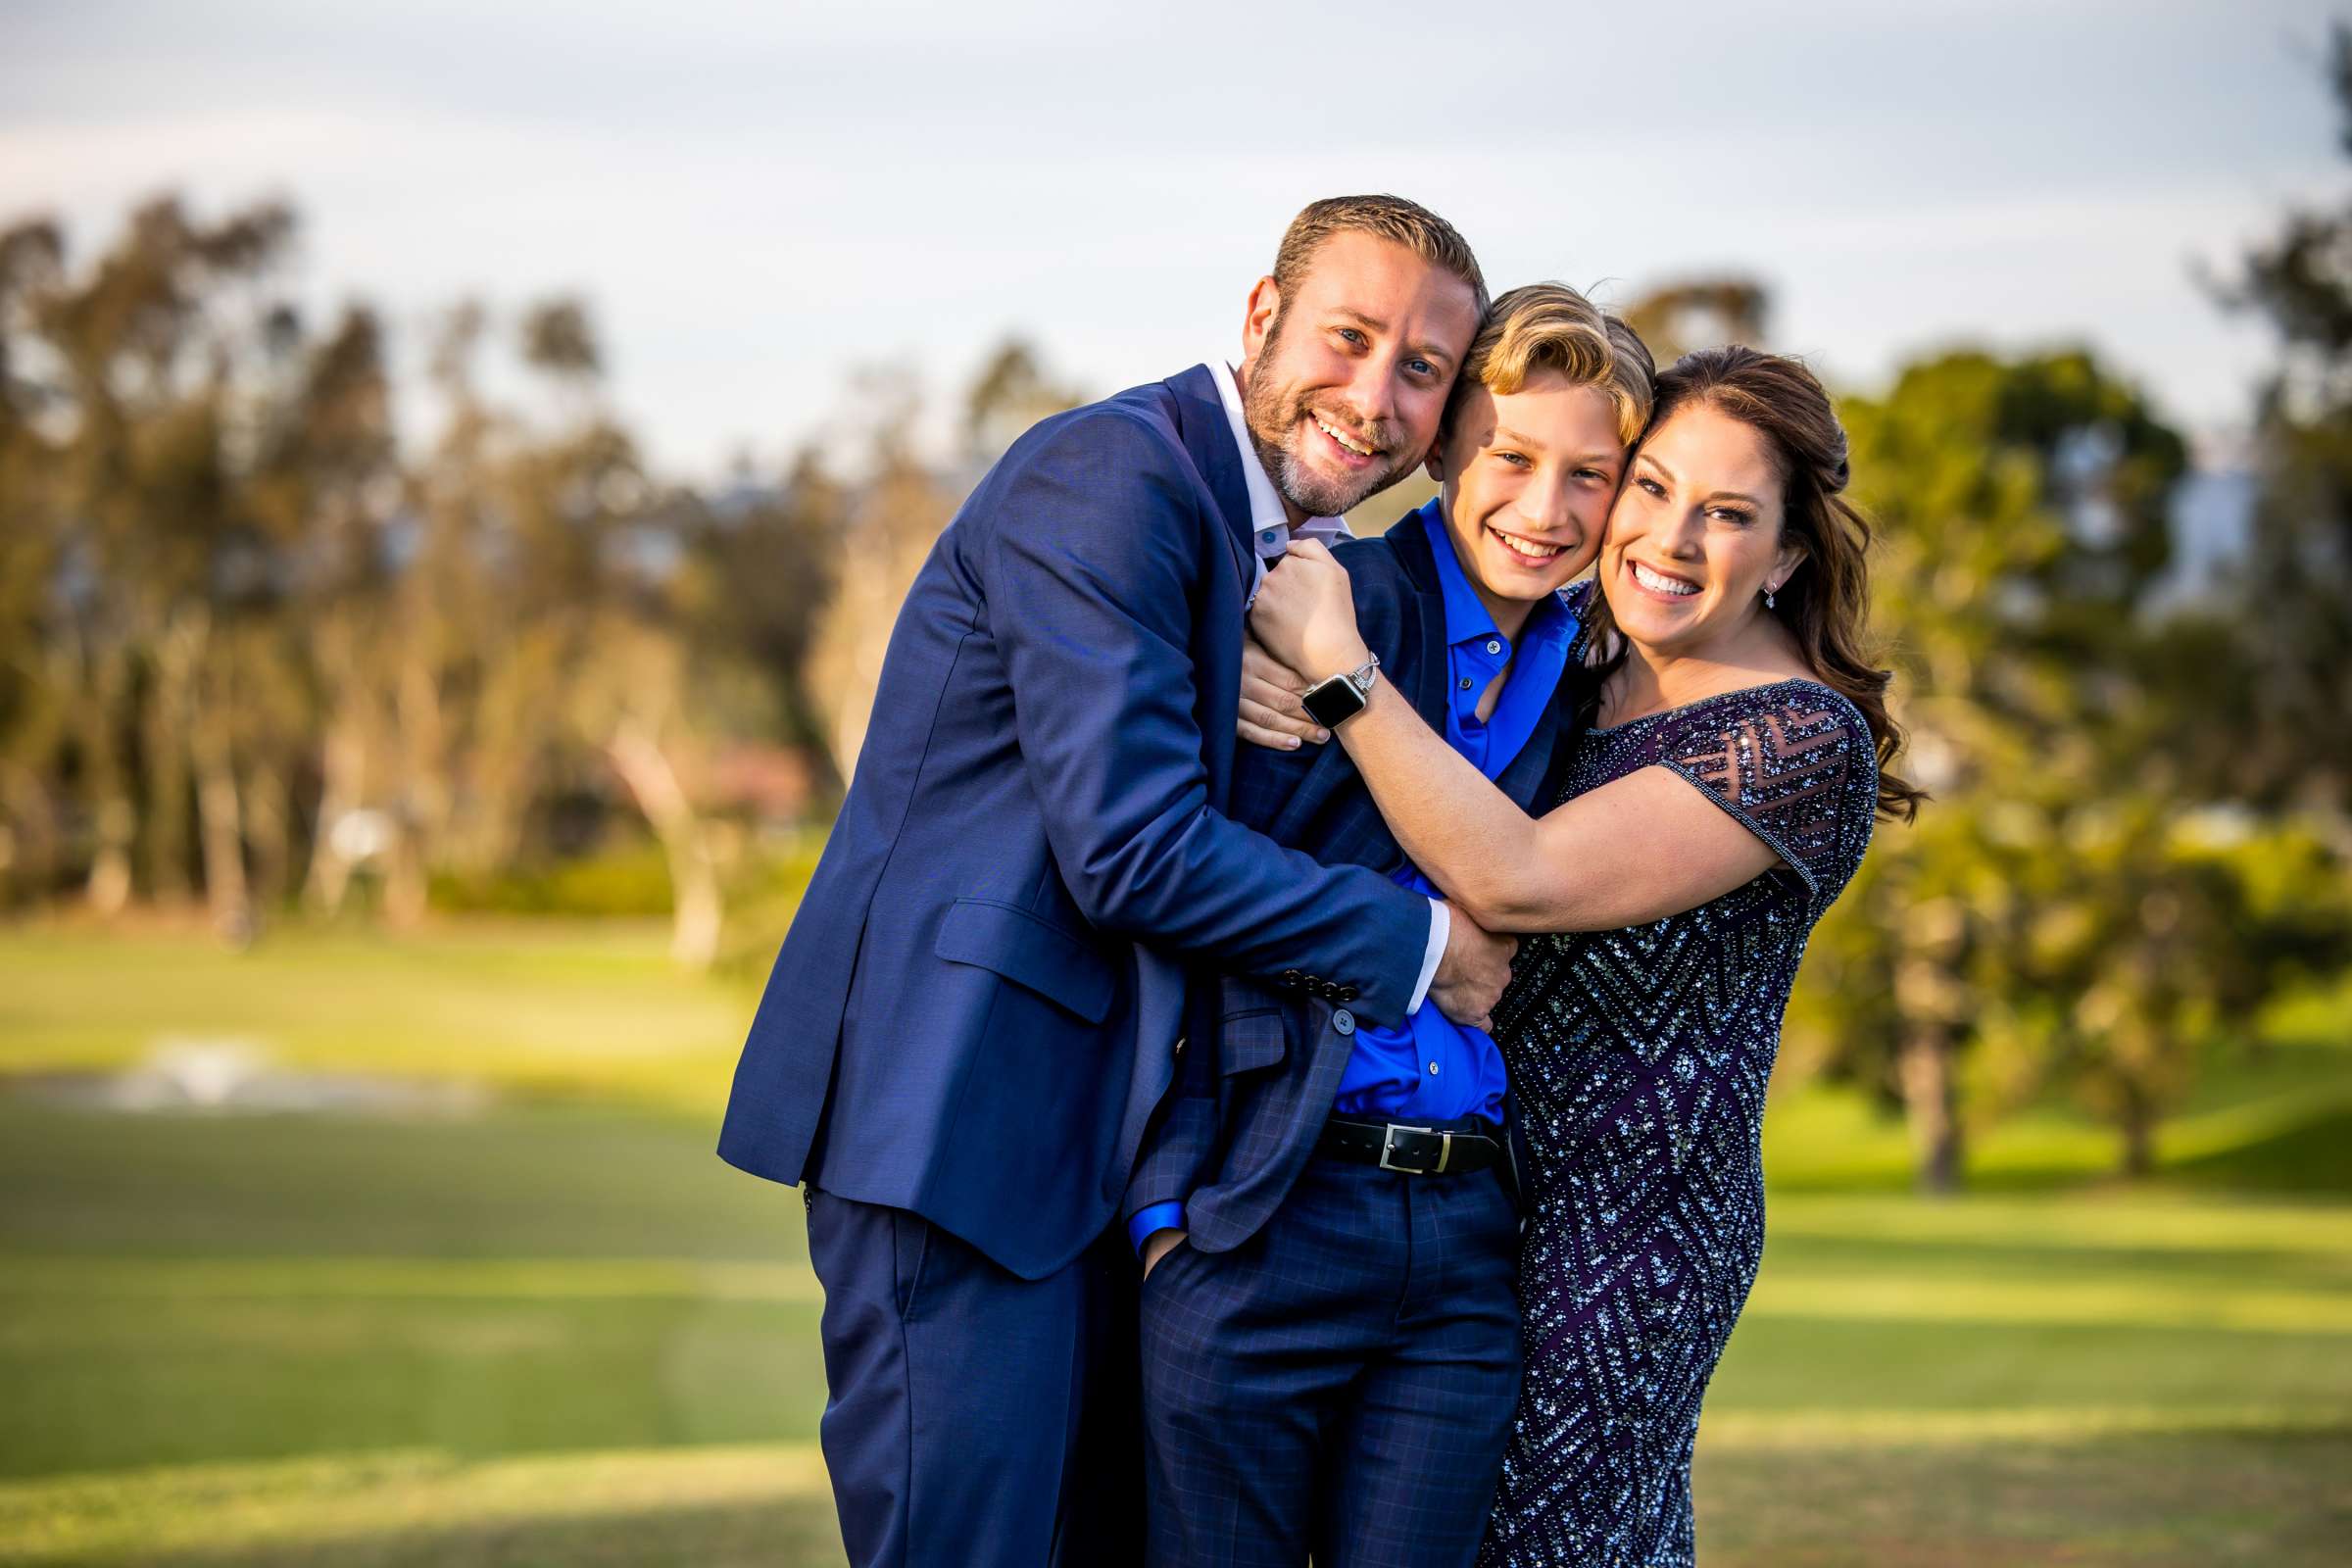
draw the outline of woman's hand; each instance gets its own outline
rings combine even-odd
[[[1348,575],[1327,548],[1313,540],[1294,539],[1286,556],[1269,570],[1250,612],[1250,629],[1270,655],[1313,684],[1336,674],[1353,670],[1371,659],[1357,628]]]
[[[1311,683],[1277,661],[1260,646],[1253,636],[1245,636],[1237,729],[1240,739],[1266,749],[1296,750],[1302,741],[1321,744],[1329,740],[1329,732],[1315,723],[1299,703],[1299,694]]]

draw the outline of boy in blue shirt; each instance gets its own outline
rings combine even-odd
[[[1129,1226],[1146,1267],[1141,1322],[1153,1563],[1469,1563],[1484,1527],[1517,1386],[1516,1207],[1505,1186],[1503,1063],[1493,1039],[1425,1005],[1394,1029],[1357,1021],[1345,987],[1298,974],[1276,989],[1225,979],[1213,1037],[1192,1052],[1129,1190],[1150,1198]],[[1624,464],[1650,411],[1652,363],[1637,336],[1565,286],[1542,283],[1501,296],[1471,347],[1427,465],[1443,492],[1382,537],[1343,545],[1361,629],[1379,669],[1451,744],[1525,807],[1534,801],[1564,714],[1556,694],[1582,654],[1577,616],[1561,589],[1592,562]],[[1297,744],[1297,699],[1286,689],[1245,679],[1243,735],[1229,809],[1240,820],[1327,863],[1368,864],[1420,892],[1437,892],[1401,856],[1342,748]],[[1152,1194],[1157,1171],[1191,1189]]]

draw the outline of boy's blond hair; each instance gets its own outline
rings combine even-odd
[[[1629,448],[1646,426],[1654,402],[1654,361],[1637,333],[1620,318],[1602,313],[1578,291],[1556,282],[1543,282],[1512,289],[1496,300],[1471,346],[1448,402],[1444,424],[1447,429],[1469,388],[1482,385],[1497,395],[1515,394],[1535,372],[1552,369],[1575,385],[1592,385],[1603,391],[1615,406],[1619,437]]]

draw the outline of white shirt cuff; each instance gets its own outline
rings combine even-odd
[[[1407,1008],[1408,1015],[1421,1007],[1432,985],[1449,939],[1450,927],[1450,909],[1445,902],[1432,899],[1431,904],[1431,924],[1424,961]]]

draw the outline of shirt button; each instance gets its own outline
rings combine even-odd
[[[1499,640],[1490,639],[1486,645],[1486,651],[1491,655],[1499,655],[1502,651],[1502,646]]]
[[[1459,689],[1467,691],[1472,688],[1473,682],[1471,678],[1465,677],[1459,681]]]
[[[1428,1067],[1429,1073],[1433,1076],[1440,1075],[1440,1067],[1438,1062],[1432,1061]]]
[[[1335,1032],[1345,1037],[1352,1035],[1355,1029],[1355,1020],[1351,1012],[1344,1007],[1335,1010],[1331,1017],[1331,1026]]]

